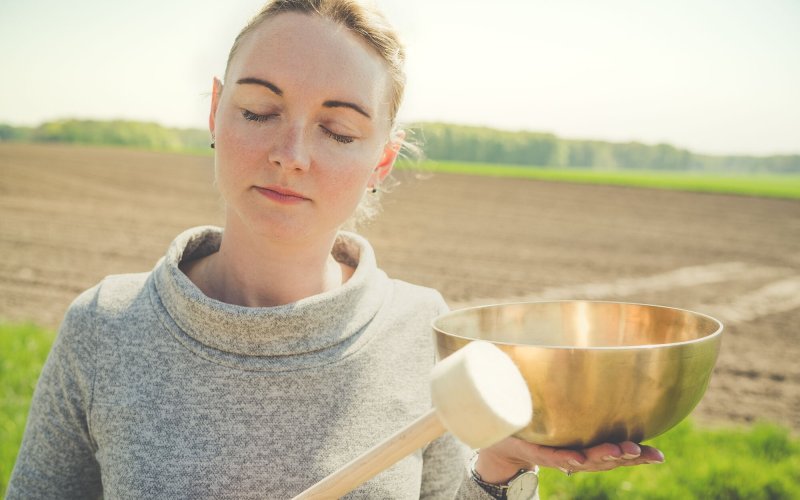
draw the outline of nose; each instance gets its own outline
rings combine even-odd
[[[303,126],[291,126],[287,124],[278,133],[269,154],[269,162],[284,169],[295,170],[308,170],[310,163],[310,155],[309,146]]]

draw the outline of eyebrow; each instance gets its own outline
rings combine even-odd
[[[283,96],[283,91],[278,87],[272,83],[268,81],[262,79],[251,77],[245,77],[237,80],[236,84],[251,84],[260,85],[270,90],[274,93],[279,96]]]
[[[237,80],[236,84],[250,84],[263,86],[279,96],[283,96],[283,91],[277,86],[269,81],[253,77],[247,77]],[[349,108],[370,119],[372,117],[360,106],[351,102],[335,100],[328,100],[323,103],[323,106],[329,108]]]
[[[361,114],[371,120],[371,116],[364,110],[356,104],[344,101],[331,100],[323,102],[323,107],[334,108],[340,107],[349,108]]]

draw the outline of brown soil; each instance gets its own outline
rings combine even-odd
[[[796,201],[630,188],[487,178],[440,174],[421,181],[400,173],[401,184],[384,201],[384,215],[363,231],[374,245],[380,264],[391,276],[437,288],[453,306],[533,298],[587,298],[652,303],[689,308],[716,315],[726,324],[722,350],[710,387],[694,416],[705,421],[750,422],[762,418],[800,429],[800,347],[797,326],[800,322],[800,203]],[[73,297],[108,274],[151,270],[174,236],[188,226],[222,223],[221,203],[212,185],[212,159],[107,148],[0,144],[0,273],[0,317],[15,321],[31,321],[55,328]]]

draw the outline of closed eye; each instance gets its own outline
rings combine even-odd
[[[276,114],[269,114],[265,115],[257,114],[245,109],[242,109],[242,116],[246,119],[250,121],[261,122],[265,122],[277,116]]]
[[[324,133],[334,140],[340,143],[347,144],[354,142],[354,137],[346,136],[337,134],[331,131],[324,126],[320,125],[320,127]]]

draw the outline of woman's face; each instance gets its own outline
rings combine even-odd
[[[390,141],[391,121],[389,115],[390,83],[388,72],[381,57],[361,39],[343,27],[320,17],[293,13],[285,13],[267,20],[246,36],[230,64],[224,89],[215,81],[210,121],[211,132],[215,136],[217,185],[226,202],[227,224],[242,223],[252,233],[290,239],[332,234],[350,217],[367,189],[380,182],[390,172],[399,144]]]

